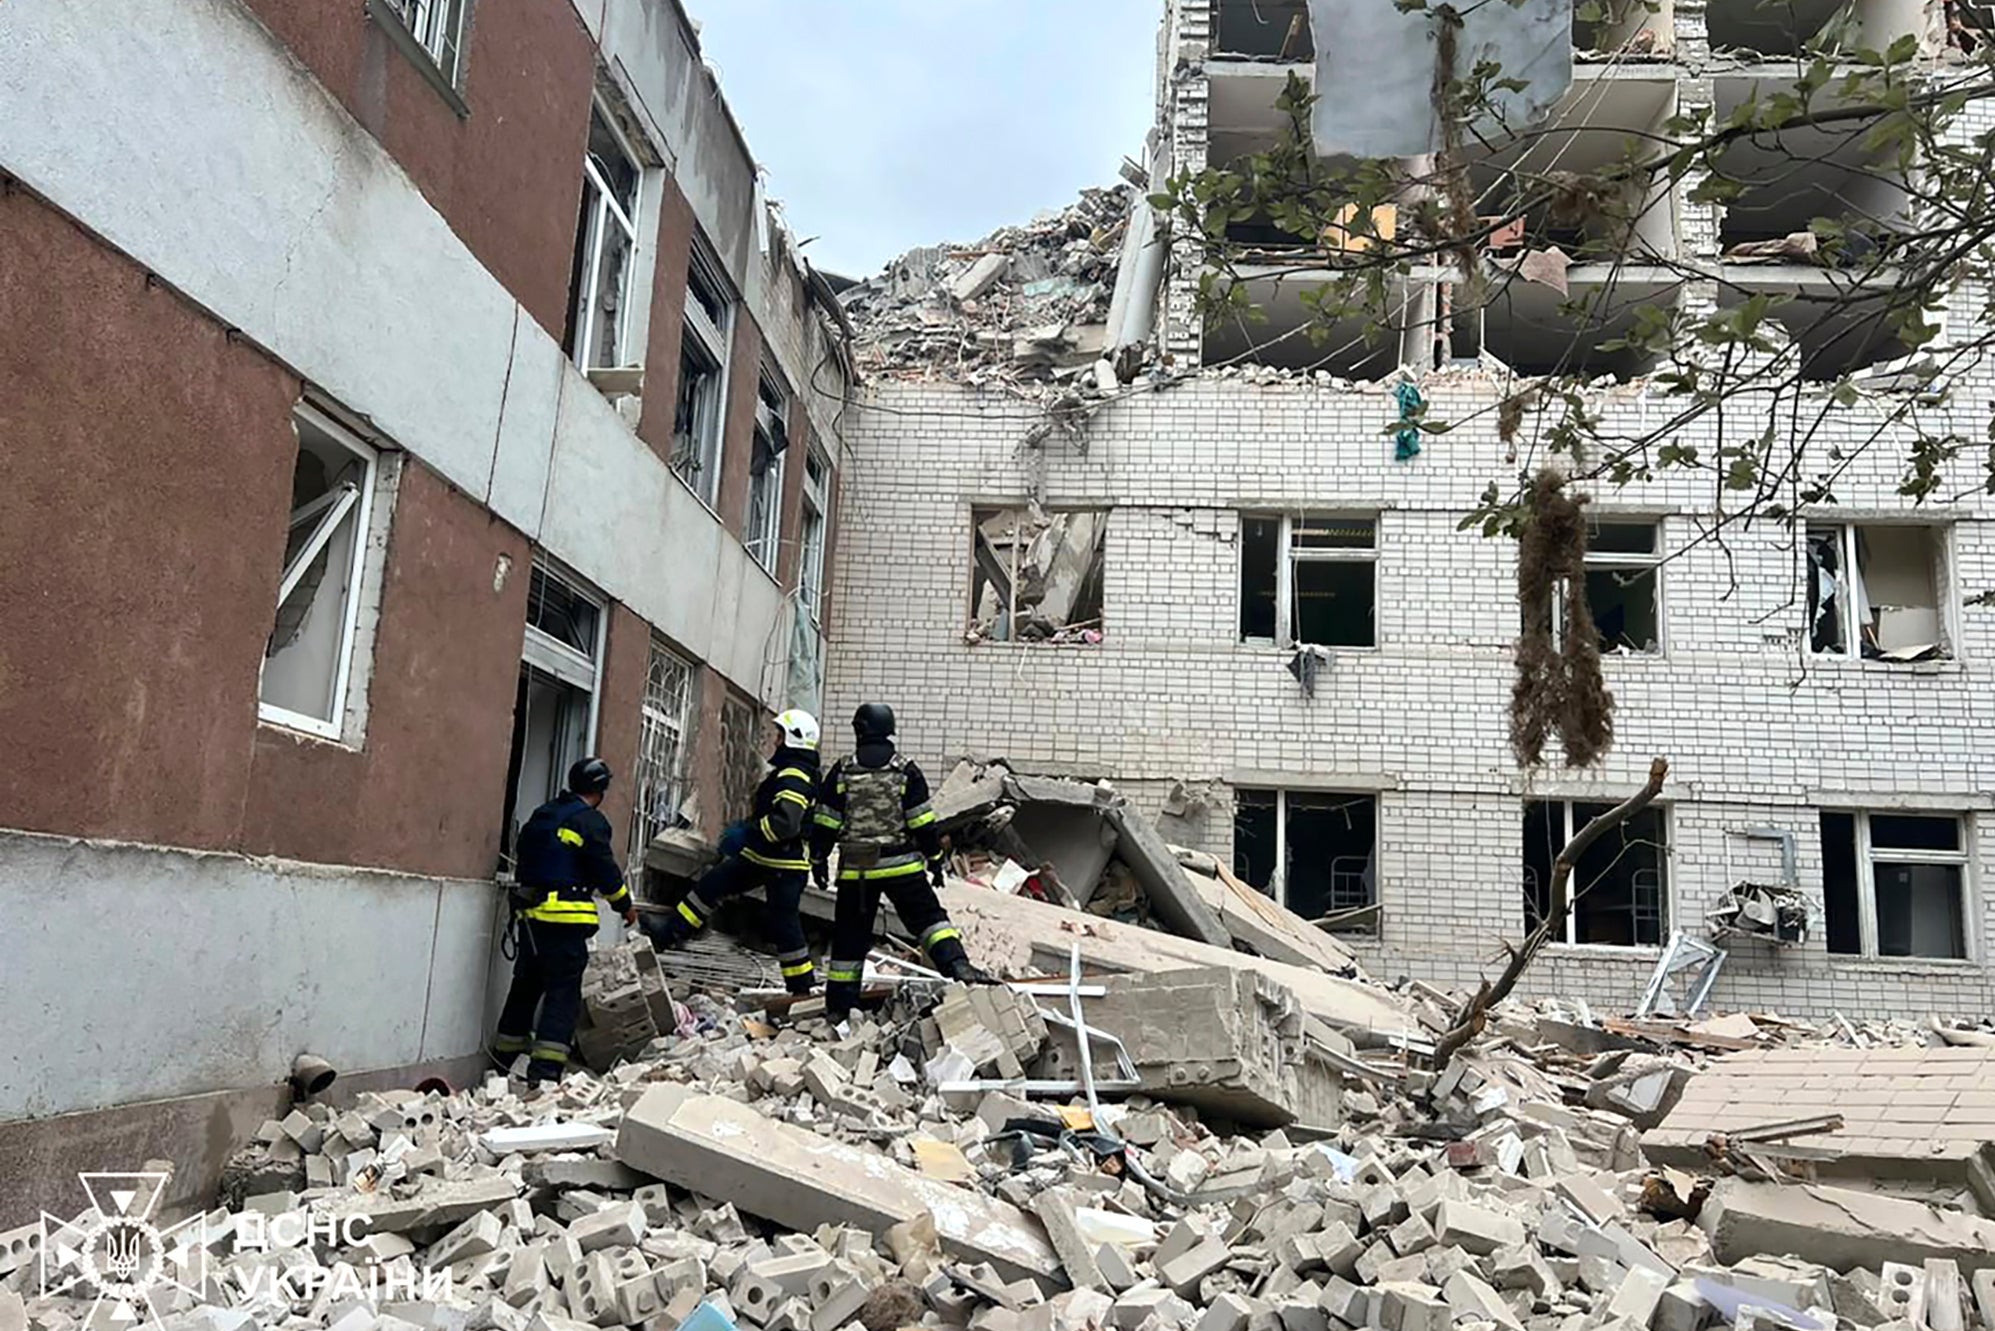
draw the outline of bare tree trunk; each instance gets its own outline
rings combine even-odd
[[[1552,910],[1520,947],[1504,942],[1511,958],[1502,975],[1493,984],[1485,980],[1471,1000],[1463,1007],[1454,1027],[1437,1042],[1434,1058],[1436,1068],[1444,1067],[1453,1055],[1483,1030],[1489,1010],[1513,991],[1523,974],[1554,933],[1560,930],[1574,902],[1567,888],[1578,859],[1604,834],[1619,826],[1658,798],[1668,771],[1667,758],[1654,758],[1648,778],[1642,789],[1622,803],[1590,820],[1563,848],[1554,861],[1551,885]]]

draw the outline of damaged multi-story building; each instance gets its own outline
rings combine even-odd
[[[761,777],[771,710],[818,701],[849,356],[841,311],[784,226],[677,0],[140,1],[84,11],[37,0],[0,15],[0,666],[0,935],[0,1005],[11,1029],[0,1057],[0,1152],[15,1200],[69,1168],[52,1145],[95,1133],[103,1159],[200,1158],[214,1123],[263,1117],[301,1049],[365,1080],[420,1064],[459,1080],[477,1066],[489,1005],[514,830],[584,753],[603,753],[617,774],[604,807],[633,870],[658,829],[688,823],[714,837]]]
[[[1380,308],[1325,329],[1310,303],[1312,258],[1341,248],[1247,216],[1227,221],[1251,318],[1205,318],[1198,247],[1172,237],[1143,196],[1176,178],[1269,153],[1289,123],[1283,89],[1313,79],[1324,12],[1365,8],[1293,0],[1169,0],[1162,23],[1150,160],[1127,164],[1130,188],[957,251],[918,251],[848,298],[870,380],[846,430],[865,467],[847,481],[829,710],[878,696],[899,707],[907,745],[928,763],[1002,757],[1018,770],[1111,781],[1182,846],[1206,852],[1301,915],[1342,933],[1374,972],[1471,986],[1550,913],[1554,855],[1587,819],[1638,790],[1657,755],[1672,764],[1664,798],[1581,859],[1571,909],[1524,987],[1626,1010],[1678,934],[1726,952],[1713,994],[1720,1004],[1810,1017],[1988,1010],[1995,921],[1987,831],[1995,786],[1995,714],[1986,703],[1995,621],[1975,597],[1995,576],[1995,530],[1977,478],[1919,504],[1900,491],[1906,448],[1856,448],[1930,378],[1905,372],[1911,349],[1850,324],[1834,273],[1807,260],[1812,218],[1893,216],[1906,192],[1872,139],[1811,129],[1738,140],[1730,159],[1744,188],[1722,200],[1664,176],[1610,260],[1587,250],[1586,220],[1519,218],[1571,263],[1476,307],[1452,300],[1458,270],[1438,265],[1390,278]],[[1832,503],[1713,535],[1723,491],[1704,470],[1593,487],[1583,589],[1617,707],[1614,748],[1597,765],[1519,767],[1508,734],[1519,607],[1517,544],[1464,525],[1490,484],[1525,467],[1498,407],[1539,376],[1580,374],[1588,410],[1630,432],[1671,418],[1654,359],[1622,339],[1642,308],[1726,309],[1762,293],[1804,297],[1769,306],[1770,341],[1799,368],[1799,397],[1847,396],[1806,445],[1816,461],[1850,448]],[[1908,40],[1937,78],[1974,43],[1972,7],[1888,0],[1760,5],[1748,0],[1579,7],[1571,87],[1531,131],[1463,150],[1491,265],[1505,263],[1507,167],[1596,171],[1698,107],[1722,117],[1795,81],[1839,23],[1877,50]],[[1938,428],[1983,434],[1990,368],[1979,355],[1951,359]],[[1727,931],[1746,883],[1806,905],[1781,927]],[[1968,281],[1944,302],[1955,343],[1973,346],[1987,293]],[[1720,457],[1721,423],[1691,418],[1672,441]],[[1346,109],[1389,90],[1357,78],[1332,90]],[[1452,429],[1407,438],[1408,399]],[[1340,247],[1392,234],[1389,204]],[[1964,140],[1988,127],[1978,104],[1952,130]]]

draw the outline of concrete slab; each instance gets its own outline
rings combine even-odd
[[[1231,935],[1194,886],[1165,841],[1145,816],[1125,806],[1112,806],[1104,815],[1118,835],[1117,856],[1135,875],[1149,899],[1154,914],[1180,936],[1218,947],[1230,947]]]
[[[1343,973],[1356,965],[1354,956],[1340,941],[1234,877],[1221,866],[1220,876],[1214,877],[1187,870],[1189,880],[1237,943],[1245,944],[1262,957],[1288,964]]]
[[[1733,1177],[1717,1183],[1698,1220],[1711,1239],[1715,1259],[1727,1265],[1758,1254],[1789,1255],[1844,1272],[1858,1266],[1876,1270],[1886,1261],[1917,1263],[1936,1258],[1953,1260],[1966,1273],[1995,1269],[1995,1221],[1908,1200],[1828,1186],[1751,1183]]]
[[[832,1141],[807,1130],[769,1119],[743,1104],[672,1085],[656,1085],[627,1112],[615,1151],[625,1163],[665,1181],[728,1199],[740,1210],[806,1233],[825,1223],[853,1225],[877,1234],[926,1212],[932,1214],[943,1251],[966,1261],[990,1261],[1008,1281],[1027,1277],[1058,1284],[1062,1265],[1034,1219],[1010,1205],[906,1169],[876,1151]]]

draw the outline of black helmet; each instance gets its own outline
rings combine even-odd
[[[853,727],[858,741],[892,739],[897,731],[893,710],[884,703],[864,703],[856,710],[853,719]]]
[[[589,756],[578,761],[568,770],[567,787],[570,792],[580,795],[606,792],[613,776],[609,766],[601,757]]]

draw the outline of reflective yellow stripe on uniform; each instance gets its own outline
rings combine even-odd
[[[682,901],[677,906],[678,913],[695,928],[703,927],[704,921],[686,902]]]
[[[859,982],[863,976],[863,963],[856,965],[849,963],[831,962],[826,975],[831,982]]]
[[[779,841],[770,824],[768,817],[764,817],[758,820],[758,828],[765,840],[771,843],[775,843]]]
[[[812,801],[804,795],[794,791],[783,790],[778,792],[775,797],[778,800],[787,800],[808,808]]]
[[[558,840],[564,844],[578,848],[584,845],[584,839],[582,834],[570,828],[559,828],[556,834]]]
[[[766,856],[749,849],[745,849],[740,852],[742,859],[762,867],[785,870],[808,871],[810,867],[808,860],[797,856],[785,857]]]
[[[961,939],[960,931],[952,925],[944,924],[933,927],[923,935],[922,941],[924,948],[931,948],[935,944],[948,939]]]
[[[925,810],[920,813],[907,818],[906,827],[910,830],[915,830],[929,825],[937,821],[937,815],[931,810]]]
[[[834,830],[842,829],[844,822],[843,816],[820,805],[814,816],[813,821],[819,826]]]
[[[927,869],[926,862],[918,858],[909,863],[883,866],[866,869],[844,869],[837,875],[840,882],[868,881],[909,876],[924,873]]]
[[[813,961],[806,960],[799,963],[782,966],[781,971],[784,978],[791,978],[812,973],[814,969]]]
[[[812,781],[811,775],[802,769],[791,767],[778,770],[777,776],[780,778],[795,777],[806,782]]]
[[[607,895],[606,900],[614,904],[628,897],[629,891],[627,886],[620,886],[613,892]]]
[[[523,916],[529,919],[555,923],[596,923],[599,917],[594,902],[590,900],[576,900],[564,897],[557,891],[549,891],[545,899],[521,912]]]

